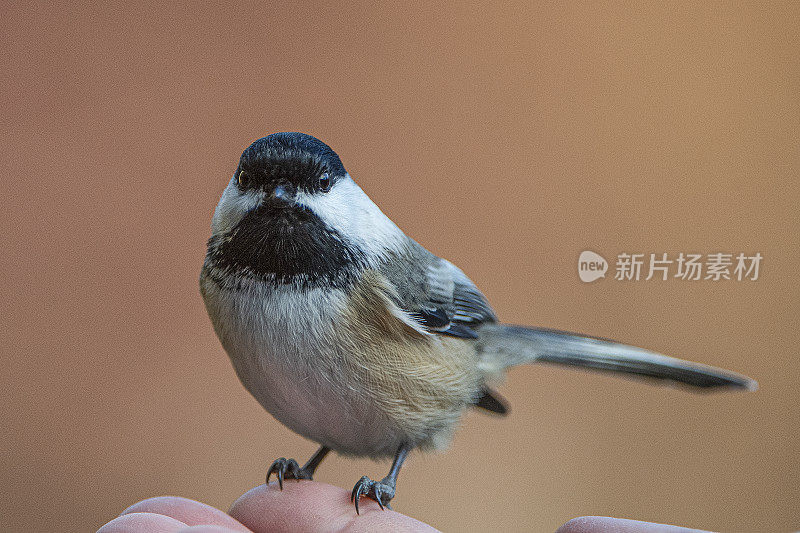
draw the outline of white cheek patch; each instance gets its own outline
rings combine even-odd
[[[310,209],[331,228],[337,231],[348,240],[358,245],[369,257],[376,258],[382,257],[389,251],[400,249],[404,241],[404,233],[385,215],[380,210],[354,181],[348,175],[336,182],[328,193],[309,193],[305,192],[298,194],[297,201]]]
[[[264,197],[264,193],[251,191],[245,192],[240,191],[235,180],[233,178],[224,191],[216,208],[212,222],[212,234],[217,235],[226,233],[235,227],[249,211],[258,206]]]

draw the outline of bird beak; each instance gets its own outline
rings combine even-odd
[[[287,184],[278,184],[273,190],[271,195],[273,199],[279,200],[288,204],[293,204],[295,200],[295,193],[294,188]]]

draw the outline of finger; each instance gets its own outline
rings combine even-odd
[[[207,525],[215,525],[241,532],[250,532],[247,528],[224,512],[206,504],[185,498],[169,496],[146,499],[131,506],[122,512],[122,516],[131,513],[154,513],[170,517],[180,521],[186,526]]]
[[[281,492],[275,484],[258,486],[246,493],[233,504],[229,514],[256,533],[320,530],[354,533],[373,531],[435,532],[436,530],[430,526],[400,513],[389,510],[382,511],[374,500],[364,497],[360,506],[361,514],[357,515],[347,490],[322,483],[306,481],[284,483],[284,488]]]
[[[572,519],[559,528],[555,533],[709,533],[704,530],[700,530],[670,525],[645,522],[626,519],[620,519],[608,517],[596,517],[591,516]]]
[[[153,513],[138,512],[140,513],[131,513],[118,517],[104,525],[96,533],[176,533],[187,527],[186,524],[180,521],[170,517]]]
[[[178,531],[178,533],[235,533],[239,530],[223,526],[189,526]]]

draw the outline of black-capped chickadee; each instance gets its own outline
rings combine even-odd
[[[551,330],[501,324],[482,293],[459,268],[421,247],[383,214],[347,173],[337,154],[319,139],[300,133],[277,133],[255,141],[243,153],[215,211],[200,286],[213,326],[243,385],[280,423],[322,446],[304,466],[284,457],[274,462],[267,473],[267,483],[274,472],[282,489],[284,479],[309,479],[330,450],[353,456],[394,459],[388,476],[378,482],[362,476],[351,493],[357,510],[360,496],[372,497],[383,509],[394,496],[397,474],[409,451],[445,448],[466,408],[475,407],[500,414],[507,412],[503,400],[489,387],[511,366],[534,362],[554,363],[653,378],[705,388],[720,387],[755,389],[756,383],[747,377],[598,338]]]

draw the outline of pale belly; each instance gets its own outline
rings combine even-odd
[[[474,400],[482,382],[473,344],[459,339],[419,333],[408,325],[409,320],[396,318],[397,309],[390,311],[391,303],[369,283],[362,282],[346,295],[338,290],[311,289],[303,291],[248,282],[235,292],[221,289],[212,281],[201,278],[201,288],[212,323],[244,386],[275,418],[297,433],[341,453],[378,458],[392,456],[401,444],[430,449],[446,446],[463,412]]]
[[[210,280],[201,280],[202,292],[214,327],[242,383],[261,405],[278,420],[298,434],[342,453],[378,457],[391,456],[401,444],[413,437],[396,425],[381,407],[375,404],[365,392],[363,379],[354,375],[342,361],[345,356],[333,341],[332,324],[339,322],[339,314],[344,303],[344,295],[336,291],[310,291],[300,299],[294,293],[291,298],[279,291],[252,287],[233,293],[221,289]]]
[[[391,456],[406,438],[379,409],[375,409],[363,391],[346,385],[353,379],[302,364],[287,363],[285,353],[273,345],[273,349],[256,351],[242,350],[233,347],[227,350],[239,377],[247,389],[265,409],[288,428],[309,439],[345,454],[376,456]],[[307,353],[312,357],[319,357],[320,353]]]

